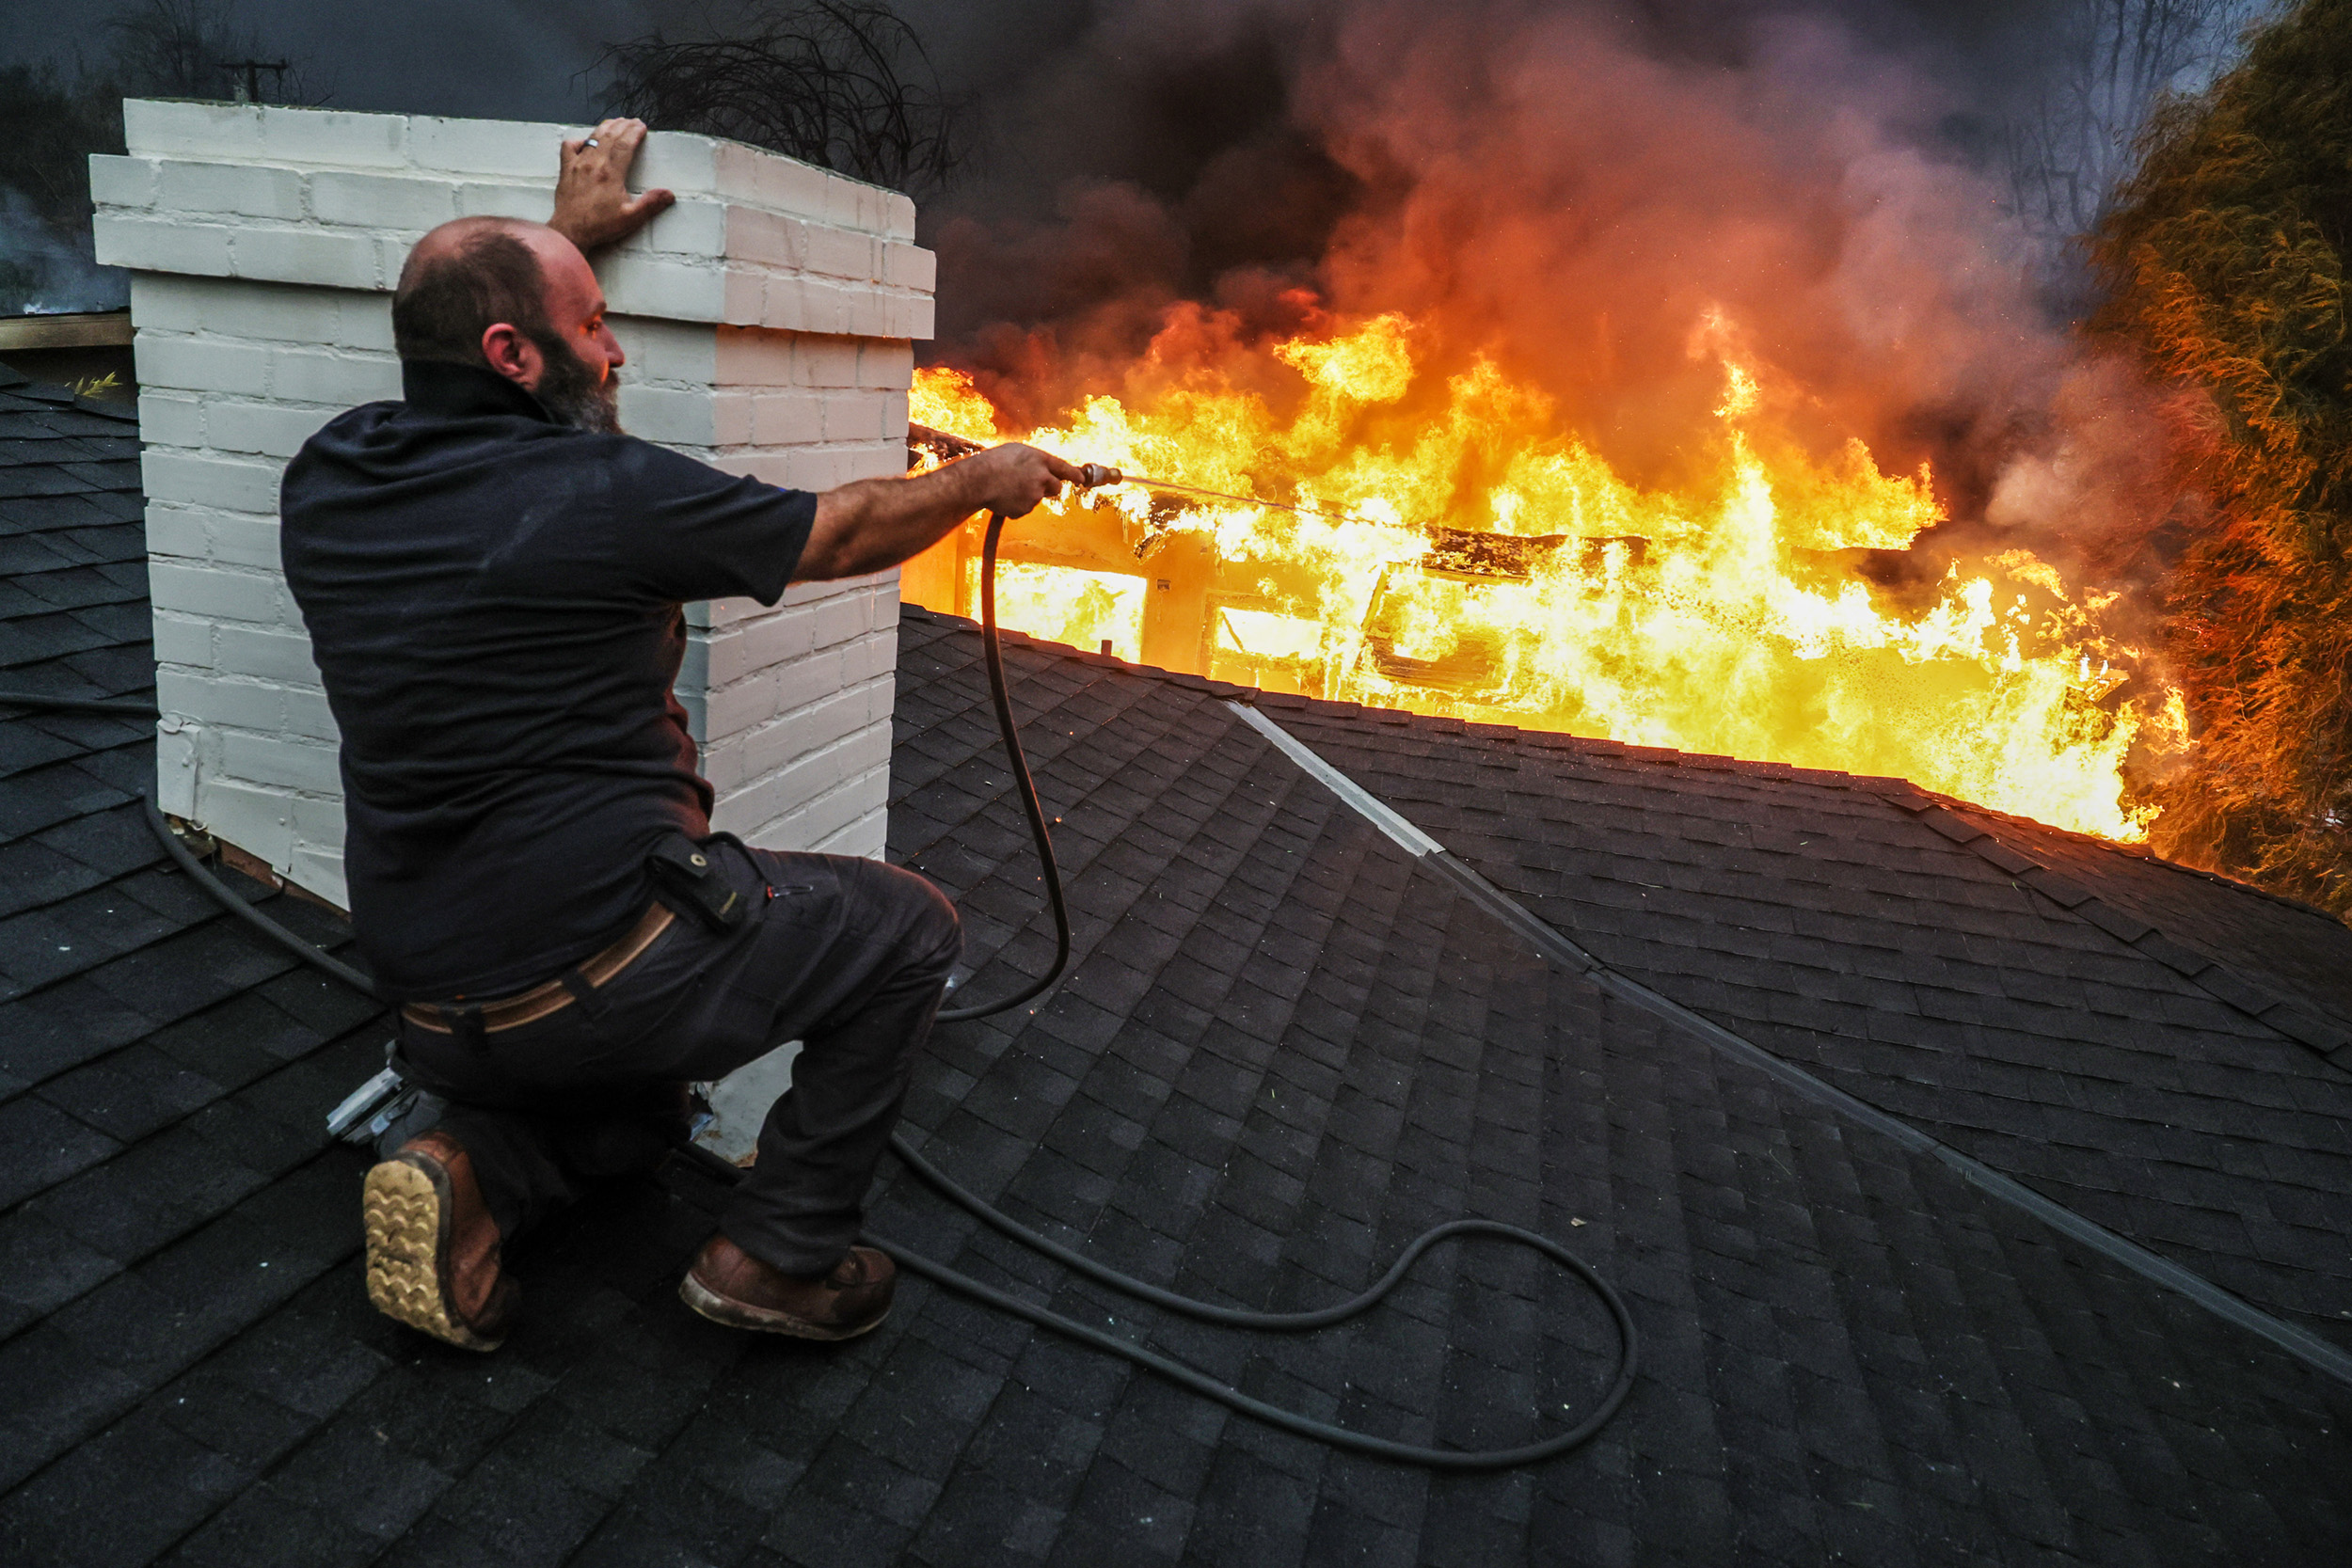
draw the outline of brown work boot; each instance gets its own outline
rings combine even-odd
[[[846,1339],[870,1331],[886,1316],[895,1289],[896,1267],[885,1255],[870,1247],[853,1246],[829,1273],[814,1277],[792,1276],[744,1252],[723,1234],[715,1234],[704,1245],[680,1285],[680,1296],[697,1314],[730,1326],[823,1340]]]
[[[520,1291],[501,1270],[501,1237],[483,1199],[464,1146],[446,1132],[433,1131],[406,1142],[392,1158],[372,1167],[362,1187],[367,1283],[371,1301],[380,1312],[453,1345],[486,1353],[501,1344]]]

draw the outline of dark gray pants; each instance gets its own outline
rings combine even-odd
[[[401,1053],[409,1080],[452,1102],[439,1124],[466,1146],[491,1212],[508,1242],[577,1196],[587,1180],[647,1168],[685,1134],[685,1084],[716,1079],[787,1040],[802,1039],[788,1091],[771,1110],[759,1133],[757,1163],[723,1214],[720,1228],[743,1250],[791,1275],[827,1272],[858,1234],[863,1201],[909,1086],[913,1056],[927,1037],[961,943],[953,906],[924,878],[867,859],[743,849],[721,840],[712,852],[754,906],[747,927],[718,936],[684,915],[593,997],[532,1024],[486,1035],[478,1050],[450,1036],[403,1024]]]

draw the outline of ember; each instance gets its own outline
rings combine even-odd
[[[2135,744],[2161,750],[2179,743],[2180,700],[2051,568],[2025,548],[1953,564],[1929,591],[1896,604],[1852,571],[1860,552],[1903,551],[1940,515],[1929,471],[1885,474],[1859,440],[1824,462],[1779,436],[1757,371],[1725,355],[1713,428],[1692,435],[1706,460],[1675,488],[1641,488],[1560,428],[1546,396],[1481,360],[1438,388],[1422,386],[1411,322],[1391,313],[1277,342],[1266,352],[1298,382],[1291,406],[1266,395],[1270,366],[1197,373],[1143,400],[1091,396],[1060,426],[1010,430],[969,379],[951,370],[918,372],[914,420],[968,439],[1026,439],[1078,459],[1299,504],[1309,513],[1129,486],[1045,508],[1009,530],[1000,613],[1007,625],[1057,641],[1268,689],[1814,768],[1896,775],[2003,810],[2115,839],[2142,839],[2154,813],[2127,802],[2122,770]],[[976,600],[977,546],[968,530],[905,569],[909,599],[969,614]],[[1429,412],[1406,425],[1376,417],[1411,392]]]

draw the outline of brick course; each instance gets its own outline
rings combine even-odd
[[[424,229],[464,213],[546,216],[564,126],[135,100],[126,104],[127,156],[91,160],[100,260],[132,269],[158,687],[165,717],[158,766],[164,802],[340,904],[344,896],[334,728],[278,560],[276,496],[284,463],[317,427],[347,406],[399,395],[388,297],[408,249]],[[707,137],[657,133],[640,154],[640,182],[675,189],[679,204],[598,262],[616,333],[629,356],[620,412],[631,431],[731,471],[811,490],[902,470],[912,339],[931,331],[932,258],[914,245],[914,205],[903,197],[779,156]],[[719,795],[715,824],[764,845],[879,855],[882,846],[897,615],[896,573],[839,584],[796,585],[773,610],[735,602],[689,606],[691,648],[678,688]]]

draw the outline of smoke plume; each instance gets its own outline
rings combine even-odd
[[[2133,372],[2089,351],[2045,298],[2049,245],[2019,222],[2006,173],[1963,134],[1985,106],[1920,52],[1892,53],[1830,16],[1732,9],[1628,24],[1596,8],[1479,0],[1441,8],[1373,0],[1336,12],[1276,5],[1135,4],[1118,11],[1028,85],[1009,129],[1022,166],[939,223],[943,360],[969,369],[1009,416],[1040,421],[1089,390],[1137,395],[1206,369],[1280,397],[1283,378],[1254,347],[1323,322],[1404,312],[1431,387],[1482,356],[1550,400],[1558,420],[1629,476],[1670,483],[1723,395],[1725,353],[1755,368],[1778,429],[1816,451],[1859,436],[1888,473],[1931,465],[1943,511],[1942,552],[2016,540],[2064,564],[2118,573],[2164,504],[2153,413]],[[1044,189],[1052,210],[1020,212],[1020,199]]]
[[[20,191],[0,185],[0,314],[38,314],[119,309],[128,304],[128,276],[119,269],[99,266],[89,250],[87,230],[75,234],[59,233]]]

